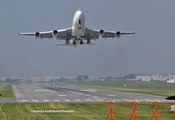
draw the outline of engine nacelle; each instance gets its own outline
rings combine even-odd
[[[100,30],[99,32],[102,36],[104,34],[104,30]]]
[[[118,30],[116,33],[117,38],[118,37],[122,36],[121,35],[121,34]]]
[[[36,37],[39,37],[40,35],[39,31],[38,33],[37,31],[35,34]]]
[[[55,35],[57,35],[58,31],[56,30],[54,30],[53,33]]]

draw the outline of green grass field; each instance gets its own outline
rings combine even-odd
[[[0,97],[9,97],[13,96],[12,87],[12,85],[7,83],[0,82]]]
[[[88,87],[93,88],[105,89],[118,91],[135,92],[140,93],[144,93],[156,95],[165,96],[175,96],[175,84],[169,84],[162,82],[144,82],[134,81],[130,82],[122,81],[103,81],[105,82],[99,81],[95,81],[93,82],[80,82],[68,83],[68,85],[72,85]]]
[[[106,103],[1,103],[0,106],[0,120],[104,120],[106,116],[108,109],[108,104]],[[131,108],[131,104],[129,103],[114,103],[113,106],[113,111],[118,120],[128,120],[130,114],[132,109]],[[137,113],[140,119],[143,120],[149,120],[153,112],[153,105],[151,104],[138,104],[137,107]],[[162,117],[162,120],[169,120],[172,114],[169,110],[170,110],[170,104],[165,104],[167,105],[160,104],[159,107],[160,116]],[[75,112],[71,113],[43,113],[31,112],[34,110],[72,110]]]

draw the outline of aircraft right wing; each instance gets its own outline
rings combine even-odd
[[[29,32],[23,33],[19,33],[19,35],[33,36],[34,36],[38,38],[53,38],[53,31],[48,31],[44,32]]]
[[[55,30],[51,31],[39,32],[33,32],[29,33],[31,32],[27,33],[19,33],[19,35],[36,36],[34,37],[41,38],[51,38],[56,37],[58,39],[66,40],[67,39],[71,39],[72,36],[71,35],[72,28],[65,28],[67,29]]]

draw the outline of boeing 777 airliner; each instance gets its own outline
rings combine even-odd
[[[54,38],[62,40],[65,40],[65,44],[59,44],[62,45],[72,45],[74,46],[86,44],[91,44],[91,40],[99,39],[100,35],[103,38],[111,38],[118,37],[118,38],[122,35],[134,34],[136,33],[132,32],[125,33],[117,31],[118,32],[109,31],[99,30],[95,30],[85,27],[85,17],[82,11],[81,10],[77,10],[73,18],[73,21],[72,26],[73,27],[59,30],[48,31],[42,32],[22,33],[19,33],[19,35],[24,35],[35,36],[37,38]]]

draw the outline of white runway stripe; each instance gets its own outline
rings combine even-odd
[[[33,100],[30,102],[39,102],[39,100]]]
[[[64,94],[61,94],[57,96],[62,97],[68,96]]]
[[[92,99],[85,99],[85,101],[91,102],[95,101]]]
[[[45,102],[50,102],[50,100],[46,99],[42,100]]]
[[[28,100],[21,100],[21,102],[28,102]]]
[[[74,99],[74,101],[78,102],[82,101],[79,99]]]
[[[64,99],[65,102],[70,102],[72,100],[68,99]]]
[[[60,102],[60,100],[56,99],[54,99],[54,102]]]
[[[117,95],[106,95],[110,97],[115,97]]]

